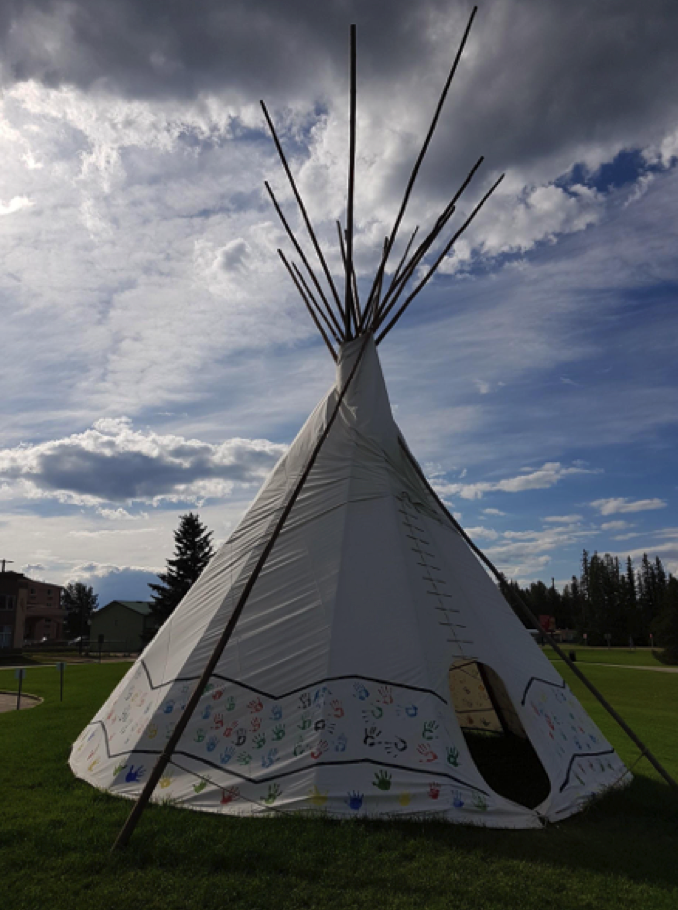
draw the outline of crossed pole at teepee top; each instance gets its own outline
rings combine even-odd
[[[349,163],[345,246],[340,223],[339,237],[344,269],[345,290],[343,306],[265,103],[261,102],[264,115],[330,291],[327,296],[290,227],[268,182],[265,186],[284,227],[321,301],[321,306],[296,263],[290,263],[280,249],[279,255],[334,360],[338,359],[332,340],[339,345],[360,335],[364,338],[350,373],[340,392],[332,412],[243,589],[234,609],[172,734],[159,757],[113,846],[113,851],[126,846],[173,754],[235,629],[258,578],[300,494],[333,425],[371,337],[379,344],[391,330],[436,271],[455,243],[499,185],[504,175],[499,177],[446,244],[431,267],[385,326],[405,287],[426,254],[433,246],[454,213],[456,204],[483,161],[480,157],[428,233],[408,260],[418,227],[414,231],[382,299],[381,294],[388,259],[393,248],[417,176],[433,135],[477,11],[475,6],[472,11],[421,150],[414,165],[390,235],[385,239],[379,265],[370,291],[361,310],[353,261],[356,134],[356,26],[350,28],[349,113]],[[636,745],[671,787],[678,790],[678,784],[647,747],[549,634],[545,633],[547,641]],[[403,450],[426,487],[446,516],[471,548],[500,581],[501,573],[473,542],[438,497],[406,445],[401,441]],[[517,599],[526,616],[536,623],[536,618],[519,595]]]

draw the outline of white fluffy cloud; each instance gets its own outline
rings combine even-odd
[[[631,500],[627,498],[608,498],[595,500],[591,503],[592,507],[598,509],[601,515],[608,515],[624,513],[631,513],[661,509],[665,508],[668,504],[665,500],[658,498]]]
[[[464,499],[477,499],[482,498],[484,494],[491,492],[519,493],[528,490],[548,489],[567,477],[574,475],[597,473],[594,470],[577,465],[567,467],[557,462],[550,462],[545,464],[539,469],[535,470],[525,469],[524,473],[516,476],[496,481],[484,481],[470,484],[437,482],[435,486],[439,494],[447,497],[457,495]]]

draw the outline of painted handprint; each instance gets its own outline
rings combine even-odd
[[[262,756],[261,763],[263,768],[266,769],[270,767],[277,761],[279,756],[277,748],[274,748],[269,750],[266,754]]]
[[[215,736],[211,736],[207,742],[207,746],[206,747],[208,752],[213,752],[217,748],[218,742],[218,738]]]
[[[381,731],[375,726],[365,729],[364,738],[363,742],[365,746],[372,747],[379,743],[378,737],[381,735]]]
[[[235,732],[235,738],[236,736],[235,744],[239,747],[245,744],[247,740],[247,731],[243,728],[238,728]]]
[[[267,805],[272,805],[281,794],[281,788],[277,783],[269,784],[268,794],[264,797],[263,802]]]
[[[392,782],[392,775],[383,770],[376,773],[373,783],[373,786],[383,791],[387,791],[390,790]]]
[[[430,799],[435,800],[439,799],[440,791],[440,785],[433,782],[429,784],[429,795]]]
[[[425,740],[430,741],[437,738],[437,732],[439,725],[434,721],[428,721],[424,723],[422,733],[422,738]]]
[[[170,714],[174,711],[175,701],[173,700],[169,700],[165,705],[162,711],[166,714]]]
[[[266,739],[265,734],[261,733],[253,736],[252,743],[255,749],[261,749],[266,743]]]
[[[263,704],[260,698],[258,697],[249,702],[247,706],[251,713],[257,713],[263,711]]]
[[[206,737],[206,731],[200,727],[197,731],[193,741],[200,743],[204,741]]]
[[[147,738],[152,739],[156,737],[158,732],[157,726],[152,722],[148,727],[146,733]]]
[[[133,765],[131,765],[127,773],[125,778],[126,782],[130,783],[135,782],[139,782],[145,773],[145,768],[143,765],[139,766],[135,769]]]
[[[273,728],[272,733],[272,737],[273,741],[278,741],[282,740],[285,736],[285,732],[286,732],[284,724],[278,724]]]
[[[302,737],[300,737],[295,744],[293,752],[294,756],[297,757],[305,753],[308,749]]]
[[[347,738],[345,734],[341,733],[337,738],[334,744],[334,750],[337,752],[342,752],[346,751],[347,745]]]
[[[223,714],[219,712],[215,714],[213,720],[212,729],[223,729],[224,723],[224,718]]]
[[[234,720],[228,726],[224,728],[223,735],[225,737],[229,737],[235,732],[239,725],[240,721],[238,720]]]
[[[375,704],[368,709],[362,711],[362,716],[365,723],[369,723],[376,719],[380,719],[383,715],[383,710],[380,706]]]
[[[261,717],[257,715],[253,715],[250,720],[250,729],[254,732],[258,731],[261,727]]]
[[[222,791],[222,795],[220,801],[222,805],[226,805],[238,799],[240,795],[239,787],[234,786]]]
[[[223,690],[221,689],[216,689],[213,694],[212,696],[213,700],[217,701],[221,699],[223,695]]]
[[[173,734],[176,727],[176,722],[172,722],[167,725],[165,732],[165,737],[166,741],[170,741],[169,740]]]
[[[384,743],[384,747],[387,753],[388,754],[393,756],[401,753],[407,750],[408,744],[404,739],[398,737],[395,741]]]
[[[357,791],[353,791],[348,793],[345,803],[349,806],[350,809],[357,811],[362,807],[364,796],[365,795]]]
[[[196,794],[200,793],[206,788],[208,783],[208,779],[202,779],[197,783],[193,783],[193,789]]]
[[[171,785],[172,781],[172,777],[168,774],[161,776],[159,783],[160,789],[166,789]]]
[[[114,777],[117,777],[121,772],[127,768],[127,764],[126,763],[122,763],[117,765],[114,769],[113,774]]]
[[[474,793],[472,797],[472,801],[474,808],[482,812],[487,811],[488,805],[484,797],[480,794]]]
[[[247,752],[243,752],[238,756],[237,761],[238,763],[246,766],[250,764],[252,760],[252,756]]]
[[[311,752],[311,756],[314,760],[318,760],[322,755],[329,747],[328,741],[324,740],[320,740],[317,744],[315,748]]]
[[[438,757],[436,753],[427,745],[422,743],[417,747],[417,751],[420,756],[420,761],[429,763],[435,761]]]
[[[394,700],[392,693],[392,688],[389,686],[381,686],[378,690],[381,702],[386,705],[392,705]]]
[[[409,805],[411,801],[411,794],[408,792],[404,792],[399,795],[398,800],[400,804],[405,807]]]
[[[229,746],[222,751],[219,758],[220,763],[225,765],[229,763],[233,756],[235,752],[235,747]]]
[[[310,694],[306,693],[302,693],[299,697],[299,707],[303,710],[310,708],[312,704],[312,700]]]
[[[415,704],[410,704],[405,706],[399,705],[396,710],[396,711],[399,716],[401,716],[404,714],[408,717],[413,718],[417,716],[418,712],[418,708]]]
[[[99,758],[95,758],[88,766],[88,771],[93,772],[96,766],[100,763],[100,759]]]
[[[456,808],[460,808],[464,806],[464,802],[461,791],[455,789],[452,794],[453,798],[453,806]]]
[[[274,705],[271,710],[270,715],[271,720],[276,721],[281,721],[283,714],[282,708],[278,705]]]
[[[447,763],[454,767],[459,767],[459,750],[455,747],[447,747]]]
[[[356,697],[362,701],[366,700],[369,696],[370,693],[364,685],[356,682],[353,687],[354,689],[354,697]]]
[[[328,797],[327,791],[323,792],[320,791],[317,786],[314,785],[309,797],[312,804],[318,807],[324,806],[327,801]]]
[[[235,698],[233,696],[229,696],[226,700],[224,704],[224,709],[229,712],[234,710],[236,706]]]
[[[311,727],[312,723],[310,717],[308,713],[304,713],[301,717],[300,722],[297,726],[302,731],[307,729]]]
[[[330,705],[332,713],[335,718],[342,718],[345,714],[342,703],[339,699],[333,699]]]
[[[202,718],[203,720],[207,720],[210,718],[212,710],[212,706],[210,705],[206,705],[202,714]]]

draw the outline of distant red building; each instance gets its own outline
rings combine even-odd
[[[61,586],[49,583],[32,580],[21,573],[12,571],[2,571],[0,575],[0,648],[21,648],[24,640],[35,641],[56,641],[64,638],[65,611],[61,604]]]

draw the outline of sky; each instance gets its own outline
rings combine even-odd
[[[349,24],[358,28],[358,92],[355,259],[360,289],[365,294],[471,10],[462,0],[288,0],[196,0],[189,4],[152,0],[12,0],[0,9],[0,256],[0,556],[35,579],[92,584],[102,605],[114,598],[147,599],[149,582],[171,554],[179,515],[195,510],[222,543],[334,377],[334,366],[275,252],[293,253],[262,185],[269,180],[300,238],[302,226],[258,103],[265,98],[333,273],[340,274],[335,221],[346,217]],[[678,439],[678,84],[674,76],[678,7],[672,0],[550,0],[483,1],[402,225],[391,271],[415,225],[430,228],[480,154],[485,160],[458,206],[449,231],[457,227],[501,172],[506,175],[500,187],[379,350],[396,419],[422,466],[472,537],[510,578],[565,583],[578,569],[582,548],[637,558],[647,551],[678,573],[676,446]]]

